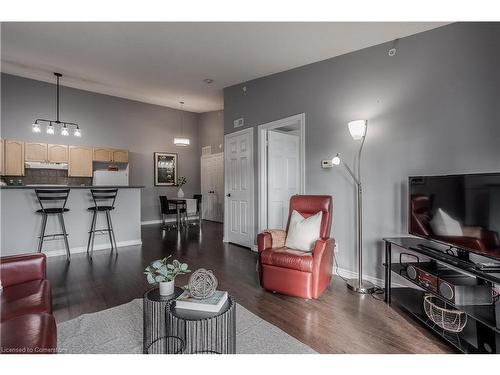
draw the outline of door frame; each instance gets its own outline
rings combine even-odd
[[[223,177],[225,180],[225,161],[224,152],[218,152],[220,153],[202,155],[200,158],[200,185],[202,193],[203,195],[203,172],[202,174],[203,164],[204,160],[206,160],[210,158],[218,157],[222,156],[223,168]],[[202,202],[201,213],[200,211],[201,219],[205,220],[203,213],[203,204]],[[225,198],[225,191],[221,192]],[[224,190],[225,188],[225,182],[224,184]],[[224,214],[223,216],[223,221],[224,219]],[[225,211],[225,207],[224,205],[224,209]],[[203,201],[203,196],[202,199]]]
[[[267,140],[267,131],[299,122],[299,138],[300,159],[299,163],[300,167],[300,177],[299,194],[305,194],[305,113],[301,113],[267,123],[258,126],[258,176],[259,180],[258,189],[258,231],[260,232],[265,229],[264,227],[267,222],[267,162],[267,152],[265,152],[265,147]]]
[[[254,248],[256,234],[255,227],[255,218],[254,220],[255,212],[255,189],[254,184],[255,178],[254,155],[254,135],[253,126],[245,129],[230,133],[224,135],[224,141],[224,206],[224,214],[223,237],[223,242],[225,243],[229,242],[228,235],[228,227],[229,223],[228,216],[228,208],[229,206],[227,201],[228,181],[229,179],[225,176],[228,170],[227,159],[227,155],[229,154],[227,146],[228,138],[237,135],[250,134],[250,142],[249,146],[250,150],[249,154],[250,158],[249,162],[250,166],[251,174],[249,178],[250,196],[250,205],[248,221],[250,224],[250,237],[249,242],[247,245],[250,249]]]

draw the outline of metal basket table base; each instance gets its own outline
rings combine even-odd
[[[167,336],[174,336],[183,340],[185,354],[236,354],[236,306],[231,297],[228,295],[228,300],[218,313],[209,313],[187,310],[175,309],[175,301],[171,301],[166,312],[167,328]]]
[[[183,292],[181,288],[176,287],[174,293],[169,296],[160,296],[158,287],[149,290],[144,294],[143,301],[143,354],[179,354],[183,352],[184,346],[184,342],[182,338],[166,336],[166,322],[165,315],[168,310],[169,302],[179,296]]]

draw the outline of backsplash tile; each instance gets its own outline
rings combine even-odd
[[[92,185],[92,177],[68,177],[68,171],[60,169],[47,169],[25,168],[25,176],[5,176],[4,179],[8,185],[24,185],[49,184],[75,186],[79,186],[83,185],[88,186]]]

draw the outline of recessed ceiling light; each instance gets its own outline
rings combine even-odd
[[[202,81],[207,84],[210,84],[214,82],[214,80],[209,78],[205,79]]]

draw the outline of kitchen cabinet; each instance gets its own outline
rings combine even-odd
[[[122,163],[128,163],[128,150],[120,150],[114,149],[116,150],[112,150],[112,154],[113,162]]]
[[[94,148],[93,151],[93,160],[99,162],[110,162],[114,159],[112,159],[113,154],[111,149],[107,148]]]
[[[93,173],[93,148],[81,146],[69,146],[69,157],[68,176],[73,177],[92,177]]]
[[[4,158],[5,160],[4,151],[4,140],[2,139],[0,139],[0,175],[4,175]]]
[[[119,149],[101,148],[94,148],[93,153],[93,161],[100,162],[128,163],[128,150]]]
[[[4,164],[4,175],[11,176],[24,176],[24,168],[25,154],[24,156],[25,149],[25,145],[23,141],[13,140],[4,140],[4,153],[5,157]]]
[[[47,158],[49,163],[67,163],[68,161],[68,146],[66,145],[52,144],[48,144],[47,148],[48,150],[48,156]]]
[[[25,162],[47,162],[47,143],[25,142]]]

